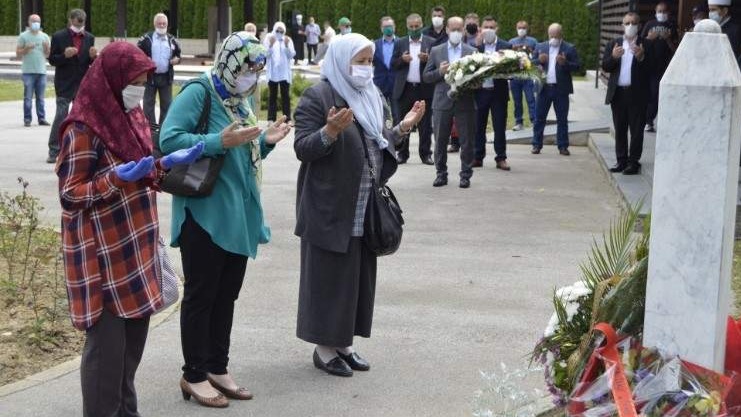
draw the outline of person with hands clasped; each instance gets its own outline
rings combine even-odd
[[[245,100],[254,92],[266,59],[266,50],[252,34],[237,31],[226,38],[211,70],[202,76],[198,85],[183,90],[174,100],[162,128],[160,139],[161,150],[167,155],[202,142],[204,156],[224,155],[224,163],[211,194],[203,197],[186,197],[174,195],[172,205],[172,245],[181,249],[185,279],[183,300],[181,306],[181,339],[184,362],[180,388],[185,399],[193,398],[204,407],[227,407],[228,399],[247,400],[252,399],[252,393],[238,384],[228,369],[231,330],[235,303],[243,283],[248,258],[256,258],[258,244],[269,242],[270,231],[265,224],[261,201],[262,161],[291,130],[284,115],[264,131],[256,126],[258,120]],[[207,97],[211,104],[206,133],[194,133]]]
[[[277,100],[278,90],[280,87],[280,92],[283,115],[289,120],[291,116],[290,89],[290,85],[292,82],[292,65],[293,59],[296,53],[292,39],[286,33],[286,25],[282,22],[275,22],[272,33],[268,34],[264,40],[267,51],[267,74],[269,91],[268,102],[268,121],[277,121]]]
[[[306,90],[296,109],[296,130],[294,150],[301,163],[298,176],[295,234],[301,238],[301,264],[297,328],[297,337],[314,345],[313,360],[315,367],[332,375],[348,377],[355,371],[369,371],[370,365],[353,348],[353,336],[370,337],[374,304],[376,277],[376,255],[363,242],[365,214],[373,181],[379,186],[386,183],[398,168],[394,147],[421,119],[425,112],[425,101],[418,101],[396,126],[392,128],[391,115],[378,88],[373,84],[371,67],[375,44],[360,34],[347,34],[339,37],[330,44],[322,69],[322,81]]]
[[[159,229],[155,191],[162,174],[174,165],[189,163],[199,157],[203,147],[202,143],[156,161],[151,155],[153,149],[148,122],[139,106],[148,76],[155,66],[144,53],[134,46],[125,42],[111,43],[94,63],[81,83],[72,112],[61,125],[60,151],[56,167],[62,213],[63,260],[72,324],[87,334],[80,367],[84,416],[138,416],[134,377],[144,349],[150,316],[162,305],[159,262],[156,254]]]

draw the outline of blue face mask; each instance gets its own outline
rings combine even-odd
[[[30,26],[31,30],[35,31],[39,31],[41,27],[41,26],[40,22],[32,22]]]

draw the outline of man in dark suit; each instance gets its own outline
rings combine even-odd
[[[423,82],[422,75],[429,57],[429,53],[435,40],[422,35],[422,18],[419,14],[413,13],[408,16],[406,22],[409,35],[398,40],[395,47],[392,61],[392,65],[396,75],[393,92],[393,100],[397,102],[399,107],[399,114],[405,114],[410,111],[416,101],[425,101],[427,109],[431,107],[433,85]],[[427,111],[423,117],[418,127],[419,137],[419,155],[423,164],[433,165],[431,145],[432,130],[431,111]],[[405,163],[409,157],[409,136],[406,136],[402,143],[397,147],[399,164]]]
[[[395,78],[395,72],[392,66],[392,59],[394,50],[397,40],[395,33],[395,25],[393,19],[388,16],[383,16],[380,21],[381,29],[383,36],[375,41],[375,51],[373,59],[374,76],[373,79],[374,83],[381,91],[391,109],[394,124],[398,121],[398,106],[396,102],[393,98],[393,93]]]
[[[509,172],[510,168],[507,162],[506,149],[506,125],[509,96],[509,85],[507,79],[489,79],[484,82],[480,90],[476,92],[477,116],[476,136],[473,167],[482,167],[486,152],[486,131],[490,113],[494,129],[494,144],[496,167]],[[493,54],[503,50],[512,49],[512,44],[497,37],[498,24],[492,16],[485,16],[483,20],[481,36],[482,43],[477,47],[479,52],[487,54]]]
[[[626,175],[638,174],[640,170],[640,159],[642,154],[645,120],[650,90],[649,85],[650,68],[644,48],[643,41],[638,35],[640,19],[636,13],[630,12],[625,15],[623,19],[624,35],[617,38],[607,44],[604,51],[601,65],[603,71],[610,73],[606,98],[606,103],[611,105],[615,134],[617,164],[609,170],[612,172],[622,172]],[[630,144],[627,138],[630,131]]]
[[[423,35],[433,39],[433,47],[444,43],[448,41],[447,33],[445,27],[445,8],[439,5],[432,8],[431,13],[431,26],[423,30]]]
[[[94,36],[85,30],[86,13],[80,9],[72,9],[68,15],[68,27],[57,32],[52,36],[50,50],[49,61],[55,68],[54,84],[56,96],[56,112],[48,141],[49,153],[46,163],[55,163],[59,150],[59,128],[63,120],[67,117],[69,106],[76,94],[80,83],[97,54],[97,50],[94,46]]]
[[[423,75],[423,82],[435,84],[433,100],[433,126],[436,140],[435,149],[435,162],[437,174],[433,186],[438,187],[446,185],[448,181],[447,162],[447,153],[446,148],[450,137],[452,120],[454,116],[459,133],[461,166],[459,188],[470,188],[470,179],[473,173],[472,166],[476,116],[476,105],[473,92],[462,92],[454,99],[448,96],[450,85],[445,82],[444,77],[447,73],[450,65],[465,56],[475,53],[476,49],[462,42],[464,26],[462,17],[449,17],[447,24],[448,42],[432,48]]]
[[[568,127],[569,95],[573,93],[572,73],[580,68],[580,61],[575,47],[563,40],[561,24],[553,23],[548,28],[549,41],[540,43],[536,47],[532,57],[540,65],[546,75],[546,80],[538,97],[536,107],[536,119],[533,127],[532,154],[539,154],[543,145],[543,135],[547,116],[552,104],[557,118],[557,145],[560,154],[566,156],[570,155],[568,148],[569,144]]]
[[[670,12],[668,2],[662,1],[656,5],[655,12],[655,19],[650,20],[643,28],[641,36],[647,45],[650,45],[651,52],[649,85],[650,91],[646,120],[646,131],[655,132],[655,126],[654,122],[658,112],[659,87],[660,81],[670,62],[678,45],[678,40],[677,23],[670,18]]]
[[[731,44],[731,46],[737,59],[741,59],[741,27],[731,15],[730,9],[732,4],[732,0],[708,0],[709,14],[708,13],[709,18],[716,21],[721,27],[722,33],[726,34]]]
[[[174,78],[174,65],[179,63],[181,58],[181,49],[175,37],[167,32],[168,24],[168,17],[162,13],[157,13],[154,18],[154,30],[147,33],[140,38],[137,45],[156,64],[156,69],[146,84],[143,105],[143,111],[151,124],[161,124],[164,120],[172,100],[172,86]],[[155,104],[157,95],[159,95],[160,107],[159,122],[155,116]]]

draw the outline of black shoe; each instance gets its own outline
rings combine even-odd
[[[38,124],[41,126],[50,126],[50,122],[49,124],[46,120],[42,119],[38,121]]]
[[[570,153],[568,149],[566,148],[562,148],[564,149],[559,149],[560,156],[561,155],[566,156],[570,156]]]
[[[455,153],[459,152],[460,148],[460,146],[458,145],[454,145],[450,144],[447,150],[448,153]]]
[[[25,127],[29,127],[31,126],[31,122],[29,121],[25,121],[24,124]]]
[[[424,158],[421,158],[422,163],[425,165],[434,165],[434,162],[431,156],[428,156]]]
[[[540,154],[541,152],[541,148],[537,147],[532,147],[531,152],[531,154]]]
[[[50,156],[46,159],[46,163],[55,164],[57,159],[56,156]]]
[[[472,167],[475,168],[479,168],[483,167],[483,160],[479,159],[474,159],[474,161],[472,163]]]
[[[645,131],[648,132],[655,132],[655,126],[652,124],[647,124],[645,128]]]
[[[433,187],[439,187],[444,186],[448,184],[448,180],[447,177],[443,176],[437,176],[433,183]]]
[[[315,367],[324,371],[332,375],[340,376],[345,377],[350,377],[354,374],[352,370],[344,360],[339,357],[334,358],[325,364],[321,359],[315,349],[313,356],[313,360]]]
[[[640,170],[640,164],[630,163],[629,163],[625,169],[622,171],[623,175],[635,175],[639,174]]]
[[[469,188],[470,186],[470,179],[463,178],[461,179],[460,180],[459,187],[462,188]]]
[[[409,158],[397,158],[397,161],[399,165],[404,164],[406,164],[408,159]]]
[[[336,352],[342,360],[353,370],[358,371],[369,371],[370,367],[369,363],[355,352],[353,352],[349,355],[345,355],[339,351]]]
[[[623,172],[626,169],[627,165],[626,163],[617,163],[617,164],[610,168],[609,169],[610,172],[615,173]]]

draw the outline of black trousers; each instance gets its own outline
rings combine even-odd
[[[148,82],[145,87],[145,93],[143,101],[143,109],[146,116],[151,124],[162,124],[172,101],[172,84],[170,80],[169,74],[153,74],[152,83]],[[160,113],[158,121],[155,115],[156,94],[159,94]]]
[[[660,82],[662,75],[653,75],[650,77],[649,86],[650,91],[649,98],[646,116],[646,123],[653,125],[657,116],[658,112],[659,90]]]
[[[55,117],[52,124],[48,141],[49,156],[56,158],[60,151],[60,141],[59,137],[61,125],[68,115],[69,107],[73,100],[72,98],[57,96],[56,99],[56,110]]]
[[[247,257],[225,251],[214,243],[208,233],[194,219],[188,211],[179,237],[185,280],[180,319],[182,348],[185,363],[183,369],[185,381],[196,383],[205,381],[208,373],[219,375],[227,374],[227,370],[234,306],[242,286],[247,263]]]
[[[280,91],[282,107],[282,113],[287,116],[287,120],[291,120],[290,85],[287,81],[274,82],[269,80],[268,84],[269,90],[268,117],[269,122],[277,120],[277,99],[278,89],[280,86]]]
[[[499,93],[491,89],[482,89],[476,92],[477,110],[476,140],[474,148],[474,158],[483,161],[486,155],[486,130],[490,114],[492,120],[494,131],[494,149],[496,154],[495,161],[507,160],[506,149],[506,127],[508,98],[503,98],[499,97]]]
[[[418,152],[421,159],[424,160],[428,158],[432,155],[432,114],[431,105],[432,101],[424,92],[423,86],[419,84],[406,83],[404,91],[402,95],[398,100],[399,114],[398,118],[403,118],[412,108],[416,101],[425,101],[427,109],[423,117],[418,126],[419,140]],[[408,159],[410,155],[409,146],[409,136],[406,136],[401,144],[397,146],[398,155],[399,159]]]
[[[137,408],[137,398],[134,383],[135,374],[142,356],[148,332],[149,318],[139,319],[126,319],[118,317],[104,309],[101,317],[86,333],[80,368],[84,417],[140,417]]]
[[[647,104],[645,99],[636,99],[630,88],[622,88],[618,87],[611,104],[612,115],[614,124],[616,145],[616,155],[618,164],[633,163],[639,163],[643,149],[644,129],[646,121],[646,110]],[[628,139],[628,133],[630,133],[630,143]]]
[[[308,44],[307,42],[308,60],[309,62],[313,62],[311,58],[316,57],[318,44]]]

